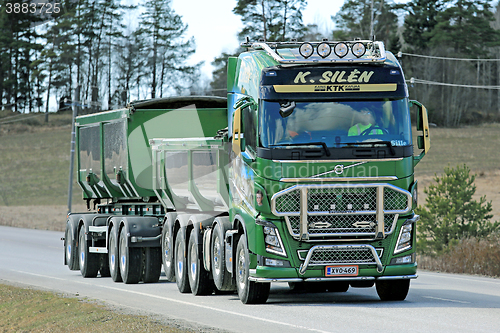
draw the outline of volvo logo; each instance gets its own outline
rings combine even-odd
[[[335,165],[334,169],[317,175],[311,176],[311,178],[316,178],[330,173],[335,172],[335,174],[339,175],[343,174],[344,170],[357,166],[367,163],[368,162],[365,161],[361,162],[345,166],[342,164]]]

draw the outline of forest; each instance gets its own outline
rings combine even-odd
[[[174,95],[224,95],[227,57],[239,54],[243,49],[223,53],[214,59],[205,59],[215,67],[211,82],[200,83],[200,64],[191,64],[188,60],[196,50],[195,39],[187,34],[187,26],[180,15],[173,10],[171,0],[139,0],[135,6],[125,6],[118,0],[66,0],[46,1],[38,0],[12,2],[1,0],[0,22],[0,104],[3,110],[25,113],[38,112],[49,113],[49,101],[58,100],[58,110],[68,110],[75,106],[83,113],[92,113],[124,106],[131,100],[166,97]],[[242,20],[243,28],[235,33],[242,42],[248,35],[250,40],[287,41],[293,38],[303,41],[327,39],[332,41],[360,39],[374,39],[384,41],[386,48],[397,56],[402,65],[409,88],[410,97],[424,103],[429,110],[430,121],[438,126],[455,127],[463,124],[500,121],[500,6],[496,2],[483,0],[415,0],[399,3],[389,0],[345,0],[340,10],[330,16],[335,28],[325,33],[315,24],[304,25],[302,15],[307,5],[307,0],[236,0],[232,12]],[[137,15],[135,20],[125,20],[131,15]]]

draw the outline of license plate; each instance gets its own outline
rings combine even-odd
[[[354,265],[350,266],[327,266],[325,269],[325,276],[357,276],[358,274],[358,267],[357,265]]]

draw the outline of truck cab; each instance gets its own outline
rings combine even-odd
[[[376,283],[381,299],[405,299],[411,279],[416,278],[415,244],[417,215],[412,211],[416,206],[417,182],[414,178],[414,168],[430,147],[426,108],[417,102],[409,100],[408,90],[401,66],[393,54],[385,50],[383,43],[370,41],[331,42],[324,41],[315,43],[243,43],[250,50],[231,60],[228,67],[228,110],[229,132],[233,156],[230,171],[230,220],[241,221],[247,235],[248,263],[238,263],[242,256],[236,253],[237,266],[249,265],[248,280],[255,283],[284,282],[299,284],[307,282],[322,282],[328,288],[344,288],[350,286],[372,286]],[[418,139],[419,155],[414,154],[410,110],[411,105],[417,106],[417,129],[422,132]]]

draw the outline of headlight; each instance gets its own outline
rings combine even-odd
[[[394,253],[395,254],[408,250],[412,248],[412,239],[413,223],[409,223],[402,226]]]
[[[287,255],[285,250],[278,230],[275,225],[267,221],[257,220],[257,224],[263,225],[264,239],[265,244],[266,252],[286,257]]]

